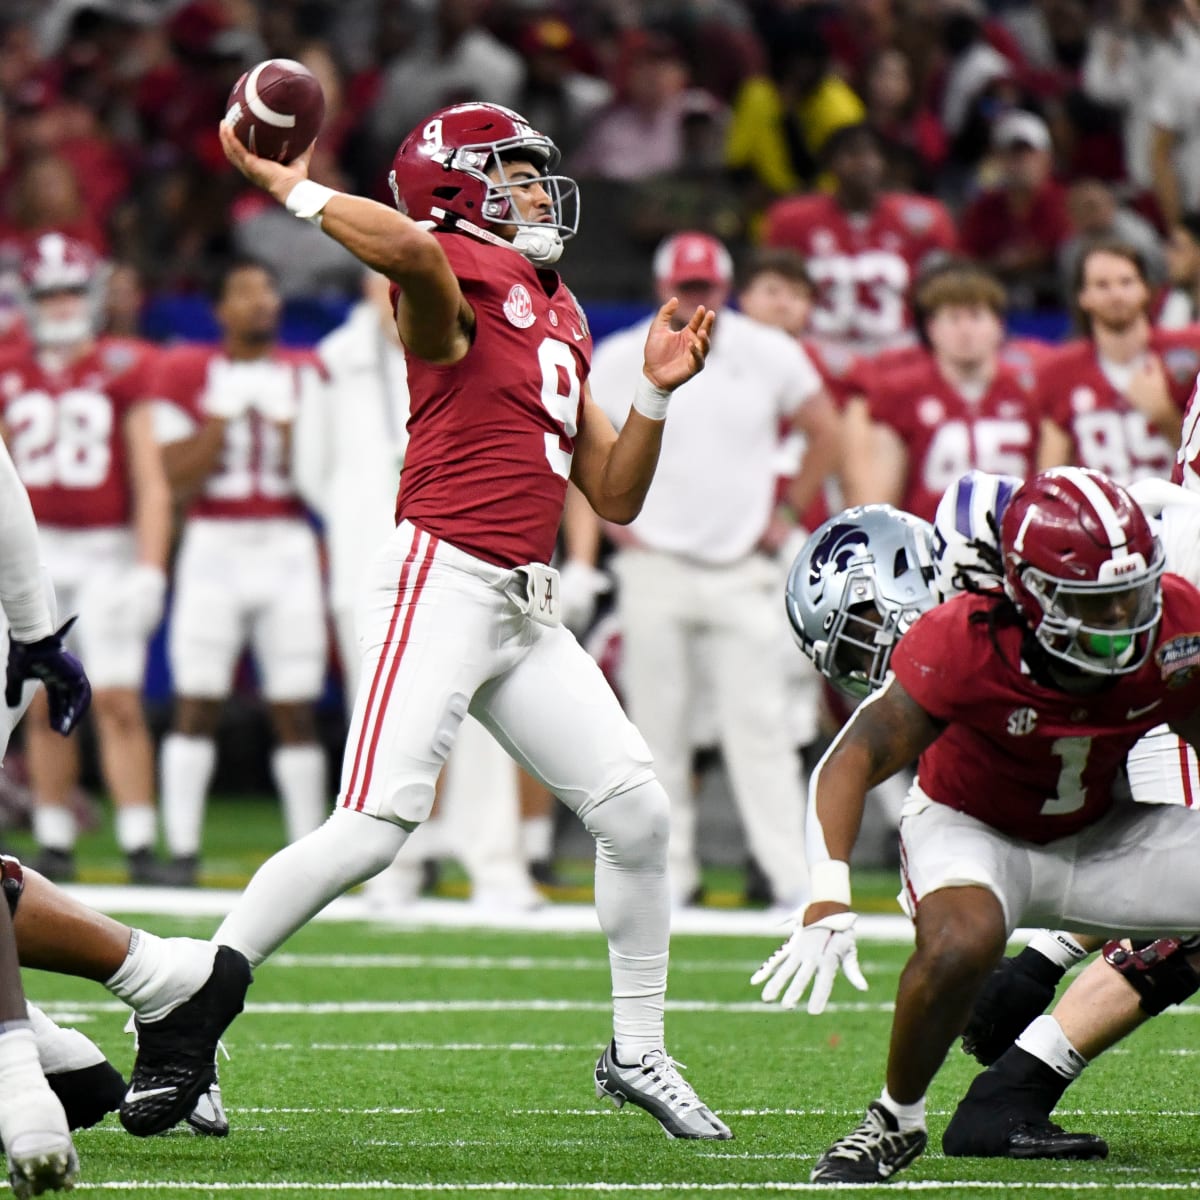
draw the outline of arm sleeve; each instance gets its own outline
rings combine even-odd
[[[40,548],[32,506],[6,447],[0,441],[0,603],[9,622],[13,640],[31,643],[54,633],[53,616],[42,576]]]

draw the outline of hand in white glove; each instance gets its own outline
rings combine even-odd
[[[253,378],[254,364],[230,362],[221,358],[214,358],[210,363],[204,391],[201,398],[201,405],[205,415],[222,420],[230,421],[238,419],[248,411],[253,399]]]
[[[560,570],[560,589],[563,623],[576,634],[580,634],[586,630],[594,615],[598,597],[608,592],[612,586],[611,580],[606,573],[580,560],[568,559]]]
[[[795,1008],[814,976],[815,980],[807,1007],[809,1014],[819,1014],[824,1010],[840,966],[850,983],[858,990],[865,991],[868,985],[859,967],[853,929],[858,914],[846,911],[833,914],[807,926],[798,926],[786,943],[769,958],[750,979],[753,986],[765,983],[762,994],[763,1002],[774,1002],[791,979],[780,1006],[787,1009]]]
[[[283,363],[263,362],[256,365],[259,372],[252,404],[254,408],[267,420],[282,424],[289,423],[295,419],[298,407],[296,372],[289,366]]]
[[[159,568],[150,564],[140,563],[130,570],[122,590],[123,607],[131,625],[144,636],[148,637],[154,631],[162,617],[167,583],[165,573]]]

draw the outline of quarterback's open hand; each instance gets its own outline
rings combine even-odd
[[[868,985],[859,967],[853,929],[858,914],[847,911],[825,917],[810,925],[798,927],[785,944],[770,957],[751,978],[751,985],[765,984],[761,998],[768,1003],[777,999],[786,986],[781,1006],[787,1010],[796,1007],[811,981],[816,977],[806,1010],[811,1014],[821,1014],[827,1003],[840,966],[851,985],[864,992]]]
[[[696,309],[687,325],[681,330],[672,329],[671,320],[679,305],[678,299],[673,298],[660,308],[647,335],[644,354],[644,373],[654,386],[670,391],[685,383],[702,369],[710,348],[710,338],[716,313],[701,306]]]
[[[290,163],[284,164],[254,154],[240,142],[227,122],[222,121],[219,126],[219,135],[222,148],[229,162],[254,184],[267,191],[282,204],[296,183],[308,178],[309,165],[316,143],[310,144],[304,152]]]

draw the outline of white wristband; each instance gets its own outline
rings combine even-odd
[[[321,212],[330,199],[339,194],[337,191],[308,179],[304,179],[297,183],[290,191],[284,205],[290,213],[319,227],[321,223]]]
[[[849,907],[851,903],[850,877],[848,863],[838,860],[825,860],[811,866],[810,871],[811,898],[809,903],[835,902]]]
[[[671,391],[654,386],[644,373],[640,373],[631,407],[649,419],[659,421],[665,420]]]

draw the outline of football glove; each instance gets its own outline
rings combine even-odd
[[[811,981],[815,979],[806,1010],[815,1015],[824,1011],[840,966],[848,981],[859,991],[865,991],[868,985],[859,967],[853,929],[858,914],[840,911],[807,926],[798,926],[786,943],[769,958],[751,978],[751,986],[765,985],[761,994],[764,1002],[774,1002],[783,991],[781,1007],[788,1009],[796,1007]]]
[[[129,621],[139,634],[147,637],[154,631],[162,617],[167,583],[165,573],[159,568],[147,563],[139,563],[129,571],[123,586],[123,606]]]
[[[87,711],[91,700],[91,688],[83,667],[78,658],[65,648],[64,639],[77,618],[73,616],[53,634],[32,643],[17,642],[11,638],[7,667],[5,699],[8,706],[14,709],[20,702],[24,683],[32,679],[42,681],[47,694],[51,726],[62,736],[68,736]]]
[[[1004,958],[988,977],[977,998],[962,1037],[962,1050],[988,1067],[1005,1052],[1033,1019],[1042,1014],[1054,998],[1057,983],[1066,972],[1035,950],[1027,947],[1016,956]]]
[[[567,559],[560,570],[560,592],[562,607],[563,623],[573,632],[580,636],[586,631],[594,616],[598,597],[608,592],[613,585],[607,574],[580,560]]]

